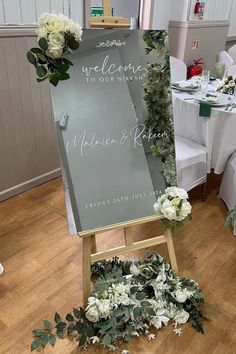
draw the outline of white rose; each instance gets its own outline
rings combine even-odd
[[[57,17],[57,15],[56,14],[44,13],[39,17],[38,21],[37,26],[38,24],[38,27],[44,26],[42,27],[46,26],[46,25],[50,20],[58,18]]]
[[[58,46],[61,47],[64,45],[65,41],[64,35],[60,33],[50,33],[48,38],[49,44],[49,46],[54,47]]]
[[[157,214],[161,214],[161,205],[159,201],[159,199],[154,205],[154,209]]]
[[[46,27],[40,27],[42,28],[38,28],[38,30],[36,32],[38,36],[38,39],[42,38],[46,38],[47,40],[48,32]]]
[[[99,317],[101,318],[105,318],[105,320],[108,316],[109,318],[110,312],[110,301],[108,300],[99,300],[97,303],[98,310],[100,315]]]
[[[59,46],[50,46],[50,44],[47,52],[47,55],[53,59],[56,59],[61,58],[61,57],[63,53],[63,47]]]
[[[188,198],[188,194],[184,189],[175,187],[170,187],[166,189],[165,192],[166,193],[170,196],[174,198],[178,197],[178,198],[182,199],[186,199]]]
[[[175,220],[176,218],[176,210],[174,206],[172,206],[171,202],[168,200],[166,200],[163,204],[161,210],[162,214],[163,212],[164,217],[168,219],[169,220]]]
[[[182,310],[177,313],[177,314],[174,318],[175,321],[179,324],[183,324],[187,322],[189,318],[189,313],[184,310]]]
[[[97,307],[95,303],[94,305],[88,306],[85,314],[86,318],[91,322],[95,322],[94,323],[98,322],[99,318],[99,312]]]
[[[192,208],[189,202],[188,201],[184,201],[186,202],[183,202],[180,212],[180,216],[184,217],[183,218],[183,219],[187,217],[191,212]]]
[[[178,290],[175,292],[175,296],[176,300],[180,303],[184,303],[187,299],[187,295],[182,290]]]
[[[81,41],[82,39],[82,34],[83,32],[81,27],[78,22],[73,22],[72,20],[70,24],[69,25],[69,29],[68,27],[69,32],[75,35],[75,40],[77,41]]]

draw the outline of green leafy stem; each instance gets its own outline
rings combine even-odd
[[[48,42],[46,38],[40,38],[38,42],[39,47],[31,48],[27,53],[27,58],[30,63],[35,67],[37,76],[37,81],[40,82],[44,81],[49,78],[49,81],[52,85],[57,86],[60,80],[61,81],[67,80],[71,77],[68,73],[69,68],[74,64],[71,61],[63,57],[64,55],[68,54],[73,50],[77,50],[80,45],[74,38],[74,36],[67,32],[66,36],[66,40],[62,57],[57,59],[54,59],[47,55],[48,47]]]

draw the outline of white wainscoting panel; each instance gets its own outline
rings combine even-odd
[[[12,25],[35,24],[40,15],[44,12],[51,12],[62,13],[67,16],[79,22],[83,27],[83,0],[0,0],[0,24],[2,25],[7,24]]]
[[[60,175],[58,151],[55,126],[53,121],[49,85],[46,81],[40,84],[35,81],[35,69],[26,61],[26,53],[29,48],[35,46],[36,42],[36,38],[32,36],[24,37],[6,37],[0,36],[0,66],[1,70],[0,91],[0,201],[9,197],[55,177]]]

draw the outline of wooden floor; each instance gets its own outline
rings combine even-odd
[[[73,308],[82,305],[81,282],[82,278],[81,259],[81,240],[76,237],[68,237],[62,187],[60,178],[34,189],[0,204],[0,261],[4,264],[6,271],[0,278],[0,354],[21,354],[28,353],[32,339],[31,330],[39,326],[41,321],[45,319],[51,319],[56,310],[65,315]],[[193,221],[176,233],[174,239],[180,273],[183,276],[195,279],[203,290],[206,300],[204,311],[212,321],[205,323],[205,335],[198,334],[188,324],[182,327],[184,334],[181,338],[174,335],[170,326],[159,331],[155,341],[149,342],[144,338],[134,339],[126,348],[132,353],[152,354],[201,353],[210,353],[219,354],[236,353],[236,241],[229,230],[223,228],[226,211],[223,202],[217,199],[216,193],[212,192],[204,203],[198,200],[193,201]],[[60,340],[54,349],[47,349],[44,353],[67,354],[73,354],[78,353],[75,342]],[[113,232],[111,237],[104,235],[99,236],[98,248],[105,244],[121,245],[121,235]],[[138,239],[144,235],[156,233],[159,226],[156,222],[146,228],[138,227],[130,230]],[[162,256],[167,257],[165,246],[156,249]],[[92,349],[86,351],[91,354],[102,353],[102,349]],[[145,252],[136,252],[136,256],[143,256]]]

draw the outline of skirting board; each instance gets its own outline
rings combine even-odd
[[[61,169],[59,168],[55,170],[54,170],[42,175],[32,179],[24,182],[18,185],[12,187],[6,190],[0,192],[0,202],[5,200],[18,194],[22,193],[39,185],[49,181],[61,175]]]

